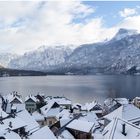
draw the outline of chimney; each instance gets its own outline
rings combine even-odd
[[[9,127],[12,128],[12,122],[10,120],[9,125]]]
[[[125,137],[127,135],[126,130],[126,124],[122,124],[122,133]]]

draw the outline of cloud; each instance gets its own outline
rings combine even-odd
[[[131,29],[136,29],[139,33],[140,31],[140,27],[139,29],[140,25],[140,15],[136,15],[138,16],[133,16],[124,18],[124,20],[117,25],[119,29],[120,28],[124,28]]]
[[[136,9],[126,8],[124,9],[122,9],[124,10],[119,12],[119,13],[121,17],[126,17],[131,16],[137,14],[137,13]]]
[[[5,46],[11,46],[11,51],[22,53],[26,51],[32,50],[42,45],[47,44],[45,45],[68,44],[75,44],[80,43],[79,36],[78,38],[79,33],[78,32],[80,24],[74,23],[74,20],[81,19],[85,20],[87,16],[95,12],[95,9],[90,7],[91,6],[86,5],[79,1],[66,1],[68,2],[60,1],[53,1],[51,2],[47,1],[45,2],[7,2],[0,2],[2,7],[3,7],[0,11],[0,20],[2,24],[1,23],[0,34],[0,47]]]
[[[0,51],[19,53],[21,54],[25,52],[33,50],[43,45],[53,46],[56,45],[66,45],[73,44],[76,46],[82,44],[99,42],[109,38],[113,37],[114,35],[120,27],[127,28],[131,28],[138,29],[140,26],[140,15],[134,16],[124,17],[122,21],[116,25],[112,27],[106,27],[104,24],[104,18],[100,16],[93,17],[92,15],[96,14],[96,8],[90,6],[80,1],[57,1],[33,2],[29,1],[24,2],[16,1],[14,2],[0,2],[0,23],[1,21],[0,28]]]

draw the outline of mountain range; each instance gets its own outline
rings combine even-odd
[[[124,29],[119,29],[119,30],[116,34],[111,40],[98,43],[88,44],[81,45],[73,49],[73,46],[57,46],[53,47],[43,46],[38,49],[31,52],[25,53],[24,55],[20,56],[15,55],[11,54],[7,54],[7,59],[5,59],[4,55],[0,54],[0,64],[5,66],[9,68],[21,70],[30,70],[41,71],[51,73],[63,73],[86,74],[105,73],[110,74],[131,73],[136,73],[140,71],[140,35],[136,30]]]

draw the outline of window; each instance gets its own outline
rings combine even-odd
[[[52,125],[52,121],[50,119],[49,122],[49,126]]]

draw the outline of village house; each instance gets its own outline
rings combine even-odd
[[[75,137],[73,138],[80,139],[92,139],[93,138],[92,135],[94,124],[95,123],[79,120],[73,120],[73,121],[69,123],[66,127],[69,132]]]
[[[35,96],[31,95],[30,95],[26,97],[25,100],[25,106],[26,110],[30,113],[32,113],[37,110],[37,100]]]
[[[46,98],[46,102],[50,100],[54,101],[55,102],[61,106],[62,107],[66,109],[70,109],[72,105],[72,104],[71,100],[70,100],[65,97],[53,97],[49,98],[50,97]]]
[[[38,109],[39,109],[45,105],[46,105],[45,97],[44,94],[42,94],[38,93],[38,94],[34,96],[37,100],[36,106],[38,111]]]
[[[102,134],[103,134],[104,139],[140,139],[140,127],[137,126],[127,121],[120,118],[113,118],[113,119],[104,129]]]
[[[25,132],[29,133],[30,131],[30,133],[37,130],[40,126],[35,120],[33,116],[31,116],[29,112],[25,109],[25,110],[17,112],[16,115],[18,117],[22,119],[26,124],[25,128]]]
[[[125,104],[121,106],[112,112],[102,117],[105,119],[105,123],[104,124],[105,126],[116,117],[123,118],[121,119],[127,120],[127,121],[137,125],[140,125],[140,109],[139,109],[132,104]]]
[[[25,121],[20,118],[16,116],[14,117],[10,117],[9,115],[9,117],[4,119],[3,121],[2,119],[2,124],[1,125],[3,125],[8,126],[6,127],[15,132],[20,136],[22,136],[23,132],[25,132],[25,127],[27,124]],[[1,127],[3,126],[0,126]]]
[[[65,127],[66,124],[70,122],[73,118],[74,117],[73,114],[70,113],[70,110],[64,109],[63,110],[59,112],[57,116],[58,120],[57,122],[53,124],[50,128],[57,137],[61,136],[59,135],[63,133],[63,130],[60,134],[58,131],[64,127]],[[68,138],[66,137],[65,137],[66,139]]]
[[[25,105],[22,100],[21,95],[16,92],[12,92],[14,93],[11,93],[3,97],[3,101],[4,99],[2,107],[5,112],[10,113],[11,113],[12,109],[15,108],[17,109],[15,110],[21,110],[25,109]]]
[[[40,126],[36,121],[33,116],[30,115],[26,109],[18,111],[17,112],[16,108],[12,108],[15,110],[12,112],[7,114],[7,113],[0,108],[0,139],[34,139],[38,138],[39,139],[56,139],[56,138],[53,133],[47,126],[43,127],[40,127]]]
[[[78,119],[79,120],[81,120],[94,123],[94,129],[96,129],[100,127],[100,125],[98,121],[99,118],[97,116],[94,112],[87,112],[86,114],[82,114]]]
[[[0,110],[0,115],[1,113],[0,122],[0,132],[4,131],[3,130],[5,131],[6,129],[10,129],[8,130],[16,133],[20,136],[22,136],[23,133],[21,132],[24,132],[25,128],[26,124],[27,125],[22,119],[15,115],[15,112],[8,114],[1,109]]]
[[[5,96],[5,101],[6,99],[8,103],[13,104],[22,104],[23,102],[21,98],[21,95],[16,92],[13,92]]]
[[[78,103],[74,103],[70,109],[71,111],[71,113],[78,114],[79,114],[81,109],[82,105]]]
[[[45,118],[43,115],[36,111],[32,113],[32,115],[37,122],[38,122],[40,126],[44,126]]]
[[[84,113],[85,112],[91,112],[91,111],[95,113],[97,116],[101,117],[103,114],[103,108],[102,107],[98,102],[94,101],[90,103],[87,103],[81,107],[81,110],[79,111]]]
[[[140,97],[135,97],[133,100],[134,105],[140,109]]]
[[[44,106],[41,108],[40,107],[40,112],[44,117],[45,118],[44,125],[50,126],[54,124],[54,123],[58,121],[57,116],[57,115],[60,111],[60,105],[53,101],[53,100],[49,100],[51,101],[47,101],[49,102]]]
[[[121,105],[128,104],[129,103],[128,99],[124,98],[109,98],[105,100],[104,103],[104,109],[103,114],[105,115],[115,110],[121,106]]]

